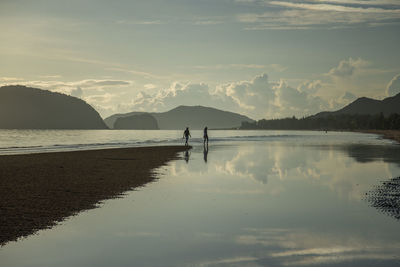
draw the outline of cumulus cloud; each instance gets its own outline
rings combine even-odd
[[[131,108],[135,110],[142,110],[161,111],[171,109],[179,105],[196,105],[215,106],[219,108],[227,108],[222,99],[217,95],[212,93],[208,85],[204,83],[186,83],[174,82],[168,87],[161,90],[156,93],[152,94],[147,93],[144,91],[139,92],[132,100],[131,104]]]
[[[338,77],[348,77],[352,76],[355,72],[369,65],[369,62],[360,58],[356,59],[350,58],[349,59],[340,61],[339,65],[336,67],[332,68],[329,72],[330,75]]]
[[[298,88],[294,88],[290,86],[285,82],[281,81],[278,86],[276,86],[277,97],[275,102],[279,108],[274,112],[279,116],[281,114],[285,116],[296,115],[310,115],[325,109],[329,107],[328,103],[318,96],[314,95],[315,89],[312,83],[308,86],[311,86],[311,91],[307,91],[303,89],[301,84]]]
[[[346,101],[349,102],[350,102],[354,101],[357,97],[353,94],[350,92],[345,92],[345,93],[341,98]]]
[[[83,92],[82,88],[78,86],[77,88],[76,86],[76,89],[71,90],[70,95],[76,97],[81,98],[83,94]]]
[[[391,80],[387,86],[387,95],[389,96],[393,96],[399,93],[400,93],[400,74],[398,74]]]
[[[271,117],[280,118],[294,115],[299,116],[311,114],[329,106],[327,103],[315,94],[321,86],[320,81],[311,81],[302,83],[296,88],[289,86],[287,82],[283,80],[276,82],[270,82],[267,74],[263,74],[250,81],[245,81],[223,85],[218,88],[217,92],[224,94],[229,97],[241,108],[256,118],[266,117],[271,118]]]
[[[275,84],[270,82],[267,74],[263,74],[259,76],[256,76],[253,80],[249,81],[244,81],[222,85],[217,88],[217,93],[224,96],[230,97],[240,108],[251,111],[256,109],[258,107],[262,106],[270,108],[270,107],[274,106],[275,92],[273,88]]]
[[[218,85],[214,88],[210,88],[206,83],[184,83],[174,82],[169,87],[152,94],[142,91],[136,94],[130,102],[130,110],[149,111],[165,111],[180,105],[201,105],[214,107],[247,115],[255,119],[268,118],[278,118],[296,115],[297,116],[309,115],[325,109],[329,107],[328,103],[318,96],[317,94],[321,87],[321,81],[311,81],[302,83],[296,88],[290,86],[283,80],[276,82],[270,81],[267,74],[261,74],[250,80],[229,83]]]

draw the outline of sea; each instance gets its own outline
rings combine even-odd
[[[178,145],[184,144],[183,131],[175,130],[0,130],[0,155],[38,153],[68,151],[114,148],[134,147],[143,146]],[[247,142],[257,143],[258,142],[273,142],[278,141],[302,144],[318,144],[363,143],[385,145],[393,144],[395,142],[388,140],[384,140],[374,135],[356,133],[340,132],[310,131],[282,131],[260,130],[209,130],[210,143],[215,144],[231,144]],[[201,130],[192,130],[191,135],[190,144],[195,145],[203,144],[203,134]]]
[[[0,266],[221,266],[400,266],[400,241],[399,184],[395,177],[400,177],[400,145],[377,135],[351,132],[297,131],[265,131],[209,130],[209,145],[204,147],[201,131],[192,130],[189,142],[194,148],[181,153],[179,158],[155,170],[157,177],[155,181],[126,193],[121,197],[101,202],[98,208],[82,212],[49,229],[41,230],[36,234],[0,247]],[[0,130],[0,154],[17,154],[160,145],[183,145],[183,131],[67,130]]]

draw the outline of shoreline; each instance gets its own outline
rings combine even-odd
[[[176,146],[158,146],[154,147],[142,147],[60,152],[16,155],[0,155],[0,247],[11,241],[15,241],[22,237],[26,237],[40,230],[51,228],[68,217],[76,215],[82,211],[96,208],[102,201],[120,196],[125,192],[144,185],[157,179],[153,169],[163,166],[172,160],[179,159],[178,153],[192,147]]]
[[[372,134],[376,134],[382,136],[383,138],[393,140],[397,142],[397,144],[400,144],[400,130],[362,130],[358,131],[355,132],[358,132]]]

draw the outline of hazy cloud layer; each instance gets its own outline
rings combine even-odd
[[[400,74],[396,76],[387,85],[388,79],[379,84],[375,80],[374,71],[378,70],[377,74],[382,73],[367,60],[360,58],[354,59],[350,57],[332,65],[317,75],[313,75],[313,79],[304,79],[292,80],[284,78],[272,80],[268,74],[264,73],[253,76],[253,78],[222,83],[210,83],[171,78],[167,81],[165,76],[150,76],[146,73],[131,73],[135,80],[108,79],[88,79],[73,81],[65,81],[55,80],[57,77],[48,77],[52,80],[38,80],[30,81],[12,77],[0,77],[0,85],[13,84],[20,84],[64,93],[81,98],[89,103],[104,117],[117,113],[136,111],[163,112],[174,108],[180,105],[202,105],[244,114],[254,119],[291,117],[292,116],[300,117],[314,114],[321,111],[338,109],[353,101],[359,96],[382,97],[400,92]],[[218,64],[199,66],[198,68],[253,68],[262,72],[265,65],[249,64]],[[145,76],[146,80],[135,79],[141,75]],[[379,93],[368,94],[369,88]],[[375,88],[381,88],[380,92]]]
[[[391,80],[387,86],[387,95],[389,96],[393,96],[399,93],[400,93],[400,74],[398,74]]]
[[[295,29],[324,28],[342,28],[362,26],[373,27],[388,24],[398,24],[400,21],[400,7],[398,2],[384,1],[287,1],[253,1],[239,1],[240,3],[253,4],[259,5],[262,11],[262,6],[271,8],[275,7],[277,10],[254,13],[247,13],[238,15],[238,21],[244,23],[248,24],[246,28],[250,30],[277,29]]]

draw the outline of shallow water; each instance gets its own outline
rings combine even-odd
[[[121,198],[107,201],[98,209],[87,211],[67,220],[53,229],[40,231],[38,234],[0,248],[0,266],[310,266],[400,266],[400,221],[370,206],[364,196],[380,182],[400,175],[400,147],[370,135],[348,134],[338,134],[318,136],[275,138],[255,141],[247,140],[211,143],[207,154],[202,145],[197,145],[182,158],[158,170],[160,179]]]
[[[65,151],[128,147],[162,145],[181,145],[185,142],[182,137],[184,131],[174,130],[6,130],[0,129],[0,155],[11,154],[20,154]],[[378,144],[382,144],[382,140],[377,139],[375,135],[358,133],[305,131],[242,130],[209,130],[209,137],[213,144],[225,143],[233,143],[249,141],[254,142],[267,141],[265,142],[276,141],[319,144],[359,143],[361,138],[363,143]],[[202,144],[203,131],[195,130],[191,132],[190,143],[195,145]],[[385,140],[384,143],[392,143],[391,141]]]

